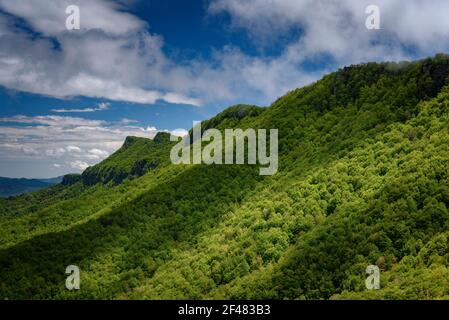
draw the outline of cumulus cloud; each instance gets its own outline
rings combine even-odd
[[[66,31],[66,26],[65,22],[67,17],[64,12],[69,5],[78,5],[82,10],[82,23],[81,27],[83,31],[94,30],[102,30],[108,34],[117,36],[129,33],[140,29],[146,25],[136,17],[123,11],[125,8],[111,1],[101,0],[92,1],[90,0],[48,0],[44,1],[24,0],[19,1],[13,0],[0,0],[0,4],[4,10],[27,20],[30,25],[36,30],[48,35],[57,35]]]
[[[209,13],[214,14],[225,12],[231,16],[233,27],[246,29],[252,37],[261,43],[270,42],[293,29],[299,30],[298,35],[285,47],[281,59],[293,65],[324,54],[338,63],[354,63],[372,60],[396,60],[410,57],[410,53],[405,48],[413,48],[418,55],[429,55],[439,51],[448,50],[449,22],[444,16],[449,8],[449,3],[444,0],[425,1],[419,0],[402,1],[398,0],[343,0],[339,1],[327,0],[213,0],[209,7]],[[368,30],[365,26],[366,15],[365,10],[368,5],[378,5],[381,13],[381,30]]]
[[[0,0],[0,9],[10,14],[0,16],[0,84],[13,89],[57,97],[84,96],[150,104],[162,99],[170,103],[194,105],[241,102],[267,104],[290,89],[310,83],[329,71],[344,65],[375,60],[400,60],[426,56],[449,50],[449,20],[444,15],[449,9],[449,2],[442,0],[425,1],[419,0],[305,0],[210,0],[208,9],[209,15],[229,14],[234,28],[246,30],[261,50],[259,55],[246,54],[231,44],[215,50],[209,59],[173,59],[164,53],[164,41],[162,37],[151,32],[148,23],[127,12],[125,7],[107,0],[72,0],[24,1]],[[65,28],[65,7],[69,4],[80,5],[82,30],[68,32]],[[381,30],[369,30],[365,29],[366,5],[377,4],[381,10]],[[23,19],[41,35],[32,37],[15,24],[11,15]],[[263,55],[264,46],[278,46],[277,38],[286,40],[280,43],[277,55]],[[308,68],[309,63],[319,67]]]
[[[80,152],[82,151],[79,147],[75,146],[67,146],[66,148],[67,152]]]
[[[1,32],[0,63],[0,84],[12,89],[61,98],[76,96],[83,96],[130,102],[152,104],[159,100],[164,100],[170,103],[200,105],[200,100],[189,95],[189,92],[173,92],[170,87],[158,83],[158,78],[170,64],[162,51],[163,42],[160,37],[149,33],[147,23],[135,16],[125,12],[124,8],[113,2],[104,0],[58,0],[38,1],[26,0],[20,1],[0,0],[0,9],[10,15],[5,15],[0,12],[0,30],[5,29],[9,32]],[[65,25],[65,8],[69,5],[79,5],[81,12],[81,30],[67,31]],[[40,35],[34,37],[14,23],[15,17],[25,20]]]
[[[27,124],[37,124],[60,127],[63,126],[65,127],[70,126],[77,126],[96,127],[105,124],[105,121],[99,120],[90,120],[76,117],[56,116],[46,115],[48,116],[33,116],[17,115],[12,117],[1,117],[0,122],[7,122]]]
[[[88,151],[87,157],[90,159],[102,159],[106,158],[109,154],[109,152],[100,149],[94,148]]]
[[[74,169],[78,170],[79,171],[83,171],[89,167],[88,163],[85,162],[80,160],[75,160],[77,161],[70,162],[70,166]]]
[[[120,123],[124,125],[130,125],[128,124],[138,123],[139,121],[131,119],[126,118],[122,118],[124,119],[121,119]]]
[[[179,128],[181,129],[176,129],[170,132],[171,134],[171,135],[179,137],[183,137],[187,135],[188,135],[188,131],[184,129]]]
[[[53,112],[60,113],[89,113],[99,111],[104,111],[109,109],[110,107],[110,103],[101,103],[97,105],[99,106],[94,107],[73,109],[64,109],[66,108],[58,109],[54,109],[50,110]]]
[[[66,151],[65,149],[61,147],[62,148],[48,149],[45,152],[46,156],[50,157],[54,157],[58,158],[62,156],[66,153]]]

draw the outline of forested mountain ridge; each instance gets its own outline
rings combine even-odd
[[[159,132],[153,140],[144,138],[134,137],[127,137],[122,147],[109,157],[96,166],[86,169],[80,177],[85,185],[93,185],[99,183],[107,183],[111,181],[115,184],[119,184],[128,178],[137,177],[144,175],[149,171],[155,169],[159,166],[164,166],[169,164],[169,159],[166,155],[170,153],[170,148],[174,145],[170,143],[170,135],[167,133]]]
[[[433,58],[411,63],[374,63],[344,68],[307,87],[291,91],[268,108],[241,105],[232,107],[206,122],[204,128],[279,128],[279,172],[271,177],[260,177],[256,166],[213,165],[177,166],[168,163],[172,143],[162,136],[152,141],[130,138],[118,152],[98,165],[87,170],[79,179],[28,195],[0,201],[0,298],[118,299],[235,298],[315,299],[320,298],[410,298],[414,299],[449,298],[449,131],[449,56],[439,55]],[[72,263],[81,268],[81,290],[69,291],[65,289],[65,268]],[[376,263],[381,269],[381,290],[367,291],[365,287],[365,268]]]

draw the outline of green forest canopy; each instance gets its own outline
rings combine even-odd
[[[439,54],[434,58],[410,63],[373,63],[348,67],[326,76],[312,85],[291,91],[267,108],[240,105],[232,107],[204,123],[204,128],[279,128],[279,171],[275,176],[262,177],[255,166],[174,166],[168,161],[172,144],[166,135],[160,134],[154,141],[129,137],[123,147],[109,158],[80,175],[67,176],[62,184],[31,194],[0,200],[0,299],[210,299],[222,298],[243,299],[422,299],[449,298],[449,131],[449,56]],[[65,289],[65,268],[72,263],[81,268],[81,290],[69,291]],[[381,269],[381,290],[368,291],[365,287],[365,268],[374,263]]]

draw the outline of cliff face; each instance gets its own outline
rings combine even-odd
[[[82,180],[85,185],[94,185],[98,183],[106,184],[111,182],[116,185],[121,183],[126,179],[131,179],[142,176],[151,170],[155,170],[159,165],[165,165],[169,163],[169,150],[173,144],[170,141],[170,134],[161,132],[152,139],[137,137],[127,137],[122,147],[108,158],[96,165],[85,170],[82,175]]]

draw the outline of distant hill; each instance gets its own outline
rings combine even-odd
[[[62,181],[62,177],[59,177],[47,179],[33,179],[19,178],[21,179],[0,177],[0,197],[7,197],[14,196],[26,193],[31,192],[37,191],[44,188],[49,187]]]
[[[160,134],[154,140],[128,137],[120,150],[80,175],[67,175],[61,184],[17,197],[0,200],[0,299],[412,299],[449,299],[449,56],[439,55],[431,59],[407,63],[371,63],[343,68],[306,87],[291,91],[266,108],[237,105],[204,122],[203,128],[216,128],[221,132],[230,128],[279,129],[279,170],[275,176],[259,176],[259,166],[239,165],[173,165],[169,158],[173,142],[169,141],[168,135]],[[64,286],[66,266],[76,264],[81,270],[81,290],[67,291]],[[381,273],[381,290],[367,290],[365,284],[368,265],[377,265]]]

